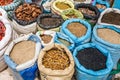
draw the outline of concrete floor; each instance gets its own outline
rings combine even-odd
[[[13,80],[13,79],[12,75],[9,74],[9,69],[7,69],[1,72],[0,73],[0,80]]]
[[[8,68],[4,70],[5,71],[0,72],[0,80],[13,80],[13,78],[11,74],[10,75],[10,70]],[[120,80],[120,73],[116,75],[115,78],[119,78],[117,79],[113,79],[116,80]],[[35,80],[39,80],[37,77]],[[71,80],[76,80],[74,78]]]

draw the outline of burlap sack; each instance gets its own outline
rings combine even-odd
[[[41,80],[71,80],[74,72],[74,61],[71,53],[64,45],[60,44],[52,44],[48,46],[47,46],[41,50],[38,60],[38,67],[41,74]],[[45,68],[42,64],[42,59],[45,54],[45,51],[49,50],[54,47],[60,48],[64,48],[64,49],[69,57],[70,61],[70,63],[69,67],[63,70],[54,70],[47,68]]]

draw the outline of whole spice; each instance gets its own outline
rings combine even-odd
[[[69,24],[68,25],[67,27],[69,31],[73,34],[78,37],[80,37],[86,34],[87,29],[86,28],[84,25],[77,22],[73,22]]]
[[[88,48],[78,51],[77,57],[81,65],[83,65],[85,68],[94,70],[95,71],[96,71],[106,68],[106,63],[107,57],[102,54],[98,49],[94,48]]]
[[[57,4],[56,2],[56,7],[62,10],[64,10],[72,7],[68,4],[63,2],[58,2]]]
[[[84,14],[91,15],[91,16],[95,16],[96,15],[94,11],[93,11],[88,8],[78,8],[78,10]]]
[[[102,22],[111,24],[120,25],[120,13],[110,12],[109,13],[105,13],[102,18],[101,21]]]
[[[64,39],[60,38],[58,38],[59,41],[68,47],[69,45],[70,47],[70,42]]]
[[[5,31],[6,29],[2,21],[0,21],[0,42],[5,35]]]
[[[18,20],[29,21],[31,21],[35,19],[42,13],[40,8],[38,8],[40,7],[35,4],[30,4],[24,3],[24,4],[19,6],[15,11],[15,16],[16,16]]]
[[[0,0],[0,6],[4,6],[9,4],[13,2],[13,0]]]
[[[98,36],[104,40],[114,44],[120,44],[120,33],[118,33],[115,31],[110,29],[106,29],[105,28],[101,29],[98,29],[97,32]]]
[[[106,9],[106,6],[101,4],[96,4],[96,7],[99,9]]]
[[[39,36],[41,37],[41,38],[44,42],[45,43],[49,43],[51,41],[52,37],[53,36],[49,35],[44,34]]]
[[[35,42],[31,41],[22,41],[14,45],[13,49],[11,51],[10,56],[13,61],[17,64],[21,64],[26,62],[34,58],[35,52]]]
[[[43,56],[42,63],[46,68],[49,68],[53,70],[63,70],[68,67],[69,67],[70,63],[70,61],[68,55],[67,55],[65,50],[62,48],[53,47],[53,48],[45,52],[47,53]]]

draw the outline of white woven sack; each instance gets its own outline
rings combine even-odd
[[[36,34],[39,38],[43,46],[47,46],[55,42],[54,41],[54,40],[56,32],[54,31],[47,30],[45,31],[38,31]],[[41,38],[40,35],[42,34],[51,35],[52,37],[51,41],[48,43],[47,44],[45,43],[44,42]]]
[[[5,31],[5,35],[1,41],[0,42],[0,51],[6,46],[11,39],[12,33],[12,29],[10,24],[8,20],[2,17],[0,17],[0,21],[2,21],[6,29]]]
[[[7,18],[7,14],[5,10],[1,8],[0,7],[0,12],[2,15],[1,16],[5,18]]]
[[[37,28],[37,25],[35,21],[34,23],[24,26],[23,26],[19,24],[14,20],[12,22],[13,29],[15,29],[15,31],[19,34],[24,34],[35,33]]]
[[[83,2],[79,2],[74,0],[74,4],[86,3],[90,4],[92,1],[93,0],[86,0]]]
[[[26,62],[17,66],[16,69],[18,71],[20,71],[30,67],[33,66],[37,59],[41,48],[41,44],[38,42],[37,41],[35,51],[35,55],[33,59]],[[29,37],[33,35],[34,34],[27,34],[29,35],[25,35],[16,39],[12,41],[6,50],[5,55],[8,55],[9,56],[12,49],[15,44],[19,42],[24,40],[28,40]]]
[[[105,23],[101,22],[101,20],[104,14],[108,13],[112,11],[116,12],[114,13],[119,13],[120,15],[120,10],[115,8],[108,8],[106,9],[101,13],[99,19],[98,17],[98,22],[97,23],[101,25],[112,25],[118,28],[120,28],[120,25],[117,25]]]

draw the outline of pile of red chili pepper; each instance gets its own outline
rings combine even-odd
[[[5,35],[5,31],[6,29],[3,23],[3,22],[0,21],[0,42]]]
[[[12,2],[14,1],[12,0],[0,0],[0,6],[3,6],[11,3]]]

